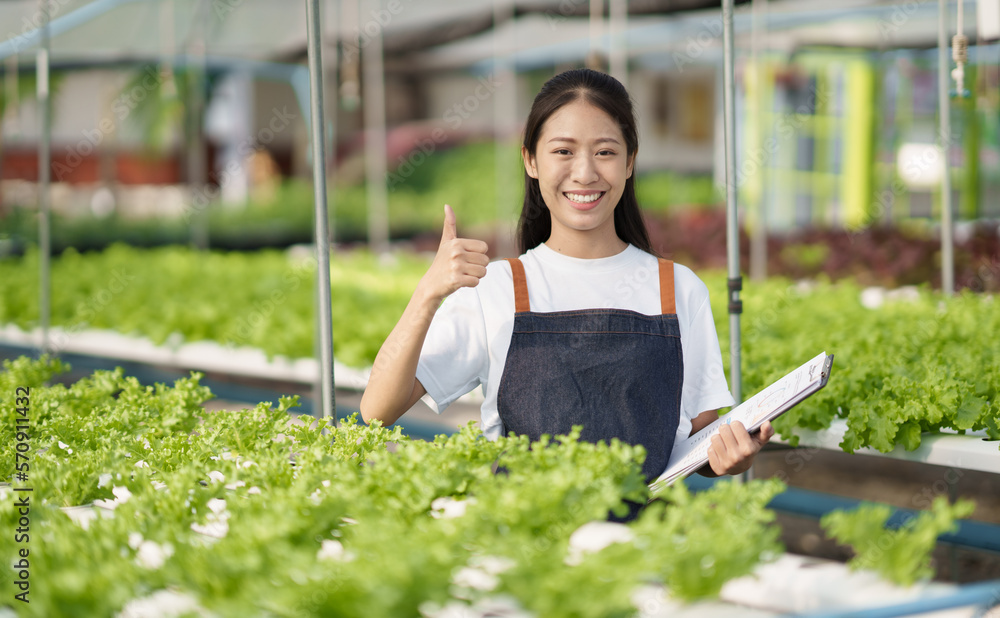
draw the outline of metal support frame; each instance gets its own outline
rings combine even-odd
[[[319,380],[322,416],[328,419],[334,417],[336,408],[335,401],[334,380],[330,267],[330,247],[328,227],[324,117],[323,74],[321,46],[321,28],[319,0],[307,0],[308,60],[310,79],[310,109],[312,118],[311,131],[315,211],[315,240],[317,255],[317,274],[318,308],[317,315],[321,374]]]
[[[38,152],[38,180],[39,186],[38,201],[39,217],[40,313],[41,339],[40,348],[42,353],[52,352],[49,339],[49,330],[51,318],[51,286],[50,273],[51,235],[50,231],[51,139],[50,87],[49,74],[50,30],[48,8],[46,0],[40,0],[39,5],[42,18],[41,35],[41,45],[37,52],[36,78],[37,98],[41,130],[41,139]]]
[[[607,68],[601,53],[601,42],[604,30],[604,0],[589,0],[589,50],[586,61],[586,66],[591,69],[603,71]]]
[[[724,0],[722,4],[724,36],[724,110],[727,228],[727,256],[729,287],[728,291],[730,326],[730,387],[737,404],[742,401],[741,362],[741,334],[740,330],[742,306],[739,296],[742,285],[740,265],[739,230],[738,226],[735,148],[734,55],[733,30],[733,0]]]
[[[763,135],[764,123],[763,112],[764,62],[761,57],[762,40],[767,28],[767,0],[752,0],[751,34],[751,64],[753,68],[753,94],[750,102],[754,108],[753,121],[754,147],[759,147],[764,142]],[[763,177],[760,182],[761,188],[756,197],[755,210],[756,218],[750,239],[750,257],[749,264],[750,276],[753,281],[762,281],[766,279],[768,255],[767,239],[768,235],[767,222],[768,199],[770,195],[767,166],[762,166],[760,173]]]
[[[339,38],[336,32],[336,18],[338,14],[339,2],[324,2],[322,10],[326,12],[322,29],[324,36],[322,60],[325,89],[324,96],[328,96],[324,103],[326,107],[324,111],[327,124],[326,129],[326,143],[329,148],[333,158],[335,168],[338,124],[338,86],[339,82],[338,69],[339,56],[338,49]],[[335,178],[328,178],[327,206],[329,229],[329,237],[331,245],[335,245],[337,236],[336,231],[336,189]]]
[[[628,4],[626,0],[610,0],[609,7],[609,24],[610,34],[609,57],[609,72],[628,89],[628,43],[626,35],[628,24]]]
[[[204,90],[207,82],[206,60],[208,4],[207,0],[198,0],[189,40],[186,44],[188,56],[192,59],[186,77],[188,88],[187,99],[184,106],[187,133],[185,159],[190,205],[194,210],[190,221],[191,247],[206,251],[209,247],[209,214],[210,202],[205,194],[207,184],[205,144],[203,125],[205,102]],[[203,198],[203,206],[198,207],[199,197]]]
[[[386,104],[382,28],[368,41],[361,52],[362,74],[362,102],[364,114],[366,189],[368,212],[368,239],[372,251],[380,255],[389,251],[389,240],[388,190],[386,185],[387,167],[386,120]],[[363,15],[376,14],[381,6],[377,0],[362,0]]]
[[[947,34],[948,14],[948,0],[939,0],[938,39],[938,84],[939,106],[939,139],[943,170],[941,188],[941,249],[942,253],[941,272],[941,290],[946,297],[954,294],[954,254],[951,188],[949,154],[951,145],[950,108],[948,74],[949,60]]]
[[[512,23],[515,18],[513,5],[499,0],[493,0],[493,77],[500,86],[494,94],[493,111],[494,130],[495,208],[495,215],[497,230],[493,248],[496,254],[502,256],[517,256],[519,251],[514,241],[513,226],[513,213],[517,203],[516,190],[519,180],[516,174],[517,168],[511,153],[518,151],[517,134],[517,84],[513,58],[501,44],[499,29],[505,24]]]

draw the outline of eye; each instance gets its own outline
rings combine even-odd
[[[554,154],[565,155],[571,154],[570,153],[569,149],[561,148],[554,151],[553,150]]]
[[[615,151],[607,149],[603,149],[605,150],[602,150],[597,153],[598,155],[613,156],[616,154]]]

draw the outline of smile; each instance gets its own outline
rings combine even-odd
[[[566,192],[563,193],[570,201],[581,204],[590,204],[599,200],[606,193],[602,191],[603,192],[590,193],[586,194]]]

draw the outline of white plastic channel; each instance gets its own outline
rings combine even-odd
[[[49,333],[51,345],[58,353],[69,353],[194,371],[219,373],[236,376],[313,385],[320,368],[315,358],[300,358],[292,359],[282,356],[270,357],[258,348],[229,346],[210,341],[200,341],[185,343],[180,340],[159,345],[146,338],[126,335],[109,330],[83,330],[68,332],[60,328],[52,328]],[[350,367],[334,360],[334,386],[338,389],[362,391],[367,385],[370,369]],[[40,329],[25,332],[12,325],[0,326],[0,344],[39,348],[42,336]],[[458,399],[467,403],[481,403],[484,398],[480,388]]]
[[[858,449],[855,453],[964,469],[1000,474],[1000,441],[985,440],[986,432],[977,432],[965,435],[941,432],[942,433],[924,433],[921,437],[921,444],[916,450],[908,451],[899,444],[890,452],[884,453],[869,447]],[[835,419],[829,428],[817,431],[796,430],[796,434],[800,436],[799,446],[844,452],[840,445],[847,430],[846,419]]]

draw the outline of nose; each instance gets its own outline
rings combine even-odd
[[[573,181],[584,185],[594,183],[600,178],[593,158],[588,154],[581,154],[574,158],[571,177]]]

